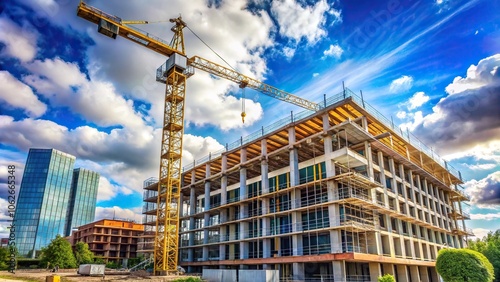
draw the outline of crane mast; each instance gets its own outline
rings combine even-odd
[[[148,21],[125,21],[118,17],[106,13],[81,1],[77,10],[77,15],[98,25],[98,32],[114,39],[118,36],[128,39],[142,46],[168,57],[167,61],[157,71],[157,81],[166,84],[164,100],[164,109],[158,190],[156,228],[154,248],[154,271],[156,275],[176,272],[178,264],[179,224],[181,205],[180,199],[182,164],[182,152],[184,128],[184,108],[186,96],[186,81],[193,73],[191,68],[196,68],[238,83],[241,88],[249,87],[271,97],[294,104],[312,111],[316,111],[322,109],[320,105],[271,86],[242,74],[234,70],[224,67],[195,55],[188,59],[185,54],[183,28],[187,26],[181,17],[170,19],[174,25],[171,30],[174,34],[170,44],[155,36],[129,25],[130,24],[148,24]]]

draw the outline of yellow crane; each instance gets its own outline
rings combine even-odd
[[[125,21],[118,17],[104,12],[81,1],[77,10],[77,15],[98,25],[98,32],[114,39],[118,36],[128,39],[144,47],[168,57],[167,61],[157,71],[156,80],[166,84],[165,102],[162,137],[158,191],[156,229],[154,248],[154,271],[156,275],[176,272],[178,264],[178,241],[180,206],[182,145],[184,129],[184,106],[187,78],[194,74],[193,68],[203,70],[213,75],[225,78],[238,84],[242,88],[248,87],[269,96],[301,107],[313,111],[320,110],[320,105],[289,93],[242,74],[234,70],[220,65],[198,56],[188,58],[185,53],[183,30],[187,25],[181,17],[169,19],[174,25],[171,29],[174,34],[172,39],[169,43],[155,36],[133,27],[129,24],[147,24],[149,21]],[[243,109],[242,120],[246,114]]]

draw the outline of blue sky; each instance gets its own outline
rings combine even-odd
[[[468,208],[472,218],[468,223],[479,237],[500,227],[500,16],[500,2],[483,0],[360,1],[294,0],[264,1],[189,1],[145,1],[93,0],[89,4],[127,20],[168,21],[138,27],[170,42],[171,35],[169,19],[181,15],[192,30],[233,67],[243,73],[314,102],[339,92],[343,82],[356,93],[362,90],[365,99],[385,115],[412,132],[462,172],[467,192],[473,197]],[[55,148],[77,156],[77,166],[99,171],[101,175],[96,218],[113,216],[141,220],[142,181],[158,174],[160,135],[164,86],[155,82],[155,70],[166,58],[122,38],[113,40],[97,33],[96,26],[76,16],[77,0],[8,0],[0,6],[0,219],[6,220],[7,165],[16,164],[16,178],[20,180],[29,147]],[[246,122],[241,124],[241,94],[236,85],[199,71],[188,80],[183,163],[188,164],[288,114],[303,109],[268,97],[252,90],[246,90]],[[225,64],[189,31],[185,30],[186,53],[190,56],[196,55]],[[0,236],[6,234],[5,223],[0,221]]]

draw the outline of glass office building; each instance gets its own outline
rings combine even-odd
[[[71,230],[93,221],[95,216],[96,201],[100,174],[96,172],[81,168],[74,169],[70,200],[68,212],[68,222],[65,235],[67,236],[71,235]]]
[[[20,255],[25,256],[35,257],[37,251],[46,246],[58,235],[67,235],[68,215],[73,213],[70,209],[72,190],[79,190],[73,189],[72,185],[74,170],[75,157],[66,153],[53,149],[30,149],[25,167],[23,178],[20,188],[15,216],[16,228],[16,243]],[[93,214],[95,210],[95,192],[94,195],[94,204],[86,206],[88,213],[92,213],[92,218],[87,223],[93,221]],[[93,190],[97,191],[98,180],[93,182],[95,186]],[[79,193],[75,192],[75,200]]]

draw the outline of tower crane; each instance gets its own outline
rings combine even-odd
[[[179,220],[181,204],[180,199],[182,166],[181,168],[182,146],[184,127],[184,104],[186,97],[186,81],[194,72],[194,68],[205,71],[213,75],[227,79],[238,84],[240,88],[251,88],[271,97],[293,104],[312,111],[317,111],[321,109],[320,105],[289,93],[242,74],[230,68],[225,67],[198,56],[187,57],[184,44],[183,28],[188,27],[181,17],[170,19],[174,26],[170,29],[174,34],[169,43],[155,36],[134,27],[130,24],[147,24],[147,21],[125,21],[118,17],[104,12],[81,1],[77,10],[77,15],[98,25],[98,32],[114,39],[118,36],[128,39],[144,47],[168,57],[165,63],[157,69],[156,80],[167,85],[164,100],[164,112],[157,201],[156,231],[154,246],[154,271],[156,275],[176,272],[178,264]],[[241,112],[244,119],[245,112]]]

